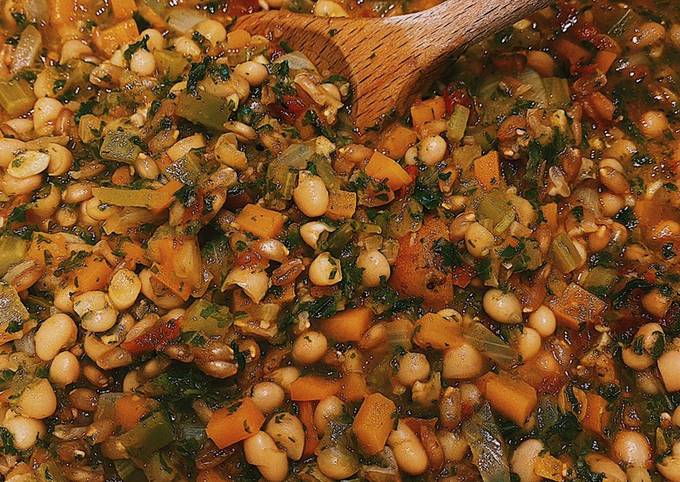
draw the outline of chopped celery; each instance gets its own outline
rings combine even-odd
[[[197,95],[193,95],[183,92],[177,96],[177,102],[176,115],[184,118],[194,123],[199,124],[216,131],[224,131],[224,125],[229,119],[235,108],[234,103],[223,98],[205,92],[201,92]]]
[[[174,80],[180,77],[188,65],[189,64],[182,54],[173,51],[163,50],[157,50],[153,52],[158,72],[162,78],[166,78],[170,80]]]
[[[479,158],[482,154],[482,149],[480,144],[476,143],[471,145],[465,145],[458,147],[453,150],[453,159],[456,166],[460,167],[463,172],[469,172],[469,169],[475,159]]]
[[[500,338],[479,322],[474,322],[466,327],[463,334],[466,341],[478,350],[491,359],[500,367],[504,369],[509,369],[521,361],[519,355],[514,348]]]
[[[4,281],[0,281],[0,337],[5,338],[3,344],[8,336],[13,339],[21,336],[21,331],[25,322],[29,320],[30,316],[27,310],[21,301],[15,288]]]
[[[123,482],[148,482],[147,478],[143,471],[138,468],[129,460],[115,460],[114,464],[116,471]]]
[[[472,453],[472,462],[477,468],[484,482],[511,482],[510,470],[507,458],[507,449],[500,430],[494,418],[488,402],[484,402],[480,407],[462,426],[462,433],[469,445]]]
[[[15,117],[27,113],[32,109],[36,99],[32,88],[26,80],[22,79],[12,80],[0,81],[0,107],[7,112],[10,116]]]
[[[508,201],[503,192],[499,190],[495,190],[483,195],[477,210],[477,214],[480,219],[488,219],[492,221],[495,234],[501,234],[506,230],[515,219],[515,212],[512,206]]]
[[[123,397],[125,394],[118,392],[108,392],[100,395],[97,405],[97,409],[94,416],[95,421],[105,419],[113,419],[114,415],[115,404],[119,398]]]
[[[186,310],[181,327],[181,332],[199,332],[208,336],[223,335],[233,322],[233,318],[229,308],[212,303],[202,299],[196,301]]]
[[[167,417],[160,411],[156,411],[140,422],[127,432],[119,437],[120,442],[131,456],[145,461],[149,460],[155,452],[174,441],[174,431]]]
[[[103,159],[130,164],[134,163],[138,156],[142,151],[141,147],[139,146],[135,136],[121,128],[116,129],[108,132],[105,135],[100,148],[100,154]]]
[[[326,156],[318,155],[314,155],[312,161],[317,175],[321,177],[328,189],[340,189],[340,183],[335,172],[332,167],[330,159]]]
[[[564,273],[569,273],[578,267],[580,263],[580,255],[573,243],[566,233],[561,233],[553,239],[550,250],[551,256],[555,265]]]
[[[43,46],[42,37],[38,29],[33,25],[28,25],[22,32],[19,38],[19,41],[14,51],[13,60],[11,67],[11,73],[15,74],[24,69],[31,67],[38,58]]]
[[[571,99],[569,89],[569,85],[567,79],[554,77],[543,78],[543,83],[545,87],[547,102],[547,107],[553,109],[563,109],[567,107],[571,104]]]
[[[292,199],[292,193],[297,183],[297,171],[306,168],[309,161],[311,161],[315,153],[315,148],[313,144],[308,142],[303,144],[294,144],[285,149],[280,155],[269,163],[266,176],[267,186],[267,193],[266,198],[268,206],[272,208],[283,209],[286,207],[285,201]]]
[[[164,173],[188,186],[195,186],[198,184],[202,174],[201,167],[201,157],[196,151],[192,150],[182,157],[178,159],[164,169]]]
[[[494,125],[511,111],[516,100],[500,90],[498,81],[495,80],[484,85],[478,90],[478,97],[482,105],[481,113],[482,119],[482,124],[487,125]]]
[[[158,208],[162,202],[164,197],[155,190],[151,189],[131,189],[119,188],[97,187],[92,189],[93,195],[102,203],[116,206],[127,207],[152,208]]]
[[[72,92],[79,88],[82,88],[88,85],[90,75],[95,66],[96,65],[78,59],[70,60],[67,65],[69,70],[67,79],[62,92]]]
[[[470,109],[463,105],[457,104],[454,108],[453,112],[447,123],[447,130],[446,135],[449,141],[456,144],[460,142],[464,136],[466,130],[470,112]]]
[[[28,242],[22,238],[9,234],[0,235],[0,276],[4,276],[10,266],[23,259],[28,247]]]
[[[610,293],[619,279],[619,277],[614,269],[610,269],[600,266],[596,266],[589,272],[582,284],[582,287],[599,297],[604,297]]]
[[[55,461],[51,460],[41,464],[36,471],[37,480],[40,482],[70,482],[64,475],[61,469]]]
[[[207,19],[206,15],[203,11],[187,8],[178,7],[170,10],[166,20],[169,26],[174,30],[182,34],[190,32],[197,24]]]
[[[178,474],[172,463],[169,460],[168,454],[162,452],[158,452],[153,454],[150,460],[145,464],[144,473],[149,482],[170,482],[174,481]]]
[[[523,99],[534,102],[536,106],[545,107],[548,105],[548,100],[545,86],[542,79],[538,73],[531,69],[526,69],[518,75],[518,79],[525,85],[530,87],[529,90],[521,95]]]
[[[319,239],[318,244],[320,251],[329,251],[333,256],[338,256],[340,252],[351,240],[354,234],[354,227],[351,222],[346,222],[342,226],[331,233],[326,233],[324,233]]]
[[[609,29],[607,33],[612,37],[619,40],[629,37],[629,34],[633,32],[636,27],[643,23],[643,18],[631,8],[622,8],[623,12],[621,16]]]

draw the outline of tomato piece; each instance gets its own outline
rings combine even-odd
[[[163,347],[173,340],[179,337],[180,333],[181,318],[164,321],[160,321],[134,339],[121,344],[121,347],[133,354],[140,354],[149,352]]]
[[[453,285],[462,288],[466,288],[474,277],[475,275],[471,267],[465,266],[458,266],[453,269],[452,274]]]
[[[231,0],[228,5],[227,12],[228,16],[236,17],[252,13],[260,10],[259,4],[257,0]]]
[[[446,88],[443,95],[446,108],[447,115],[450,115],[453,111],[456,105],[462,105],[469,108],[472,108],[472,99],[467,90],[452,84],[449,84]]]
[[[299,96],[289,95],[284,95],[280,103],[273,104],[268,107],[271,114],[287,122],[292,123],[302,114],[307,110],[307,104]]]

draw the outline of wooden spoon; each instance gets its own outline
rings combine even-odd
[[[323,71],[340,74],[349,79],[353,89],[353,115],[355,124],[361,132],[377,124],[381,118],[395,109],[399,112],[409,104],[416,94],[431,83],[444,66],[446,58],[460,51],[466,46],[515,22],[547,4],[547,0],[448,0],[428,10],[401,16],[378,18],[338,18],[318,17],[279,10],[256,13],[239,18],[235,26],[255,34],[269,35],[285,40],[291,47],[304,53]]]

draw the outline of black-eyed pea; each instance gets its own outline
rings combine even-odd
[[[297,368],[293,367],[283,367],[275,370],[270,373],[268,377],[273,381],[280,386],[287,392],[289,392],[291,384],[300,377],[300,372]]]
[[[272,416],[266,425],[265,430],[279,446],[285,450],[288,457],[292,460],[301,460],[305,442],[305,435],[303,426],[298,417],[286,412],[281,412]]]
[[[50,383],[47,379],[41,378],[33,382],[24,389],[18,397],[16,406],[18,411],[21,415],[35,419],[43,419],[49,417],[56,411],[57,405],[57,401],[55,393]]]
[[[115,323],[119,312],[114,308],[110,299],[106,293],[99,291],[88,291],[73,298],[73,308],[80,318],[81,326],[86,330],[94,332],[101,332],[106,331],[112,327]]]
[[[318,286],[331,286],[339,283],[342,279],[342,271],[340,261],[327,252],[323,252],[315,258],[309,267],[309,278],[312,283]]]
[[[359,470],[360,464],[357,456],[344,447],[339,445],[325,447],[320,450],[317,456],[317,464],[322,474],[334,480],[343,480],[349,478]]]
[[[264,381],[256,384],[251,388],[250,395],[251,398],[255,404],[263,413],[267,414],[271,413],[283,404],[285,400],[285,392],[283,388],[274,382]]]
[[[308,217],[317,217],[322,215],[327,211],[329,204],[329,193],[321,177],[312,174],[306,171],[302,171],[299,177],[298,184],[293,192],[293,198],[297,207]]]
[[[500,323],[507,324],[513,324],[522,322],[522,307],[516,296],[510,292],[504,292],[498,289],[493,288],[486,291],[483,297],[483,307],[485,312],[494,320]]]
[[[124,311],[134,304],[138,297],[141,290],[141,282],[137,274],[130,270],[126,269],[120,269],[114,273],[109,284],[108,293],[110,299],[114,307],[120,311]]]
[[[320,400],[314,412],[314,425],[321,433],[325,433],[328,430],[331,420],[336,419],[344,414],[346,409],[344,402],[334,395]]]
[[[71,317],[65,314],[60,313],[51,316],[41,323],[34,336],[36,353],[41,360],[47,361],[52,360],[61,350],[70,348],[75,343],[78,332],[77,326]]]
[[[321,332],[313,330],[309,330],[299,334],[293,345],[292,352],[292,356],[295,362],[304,365],[312,365],[322,359],[328,349],[328,342],[326,336]]]
[[[0,138],[0,168],[7,169],[11,162],[13,160],[22,152],[27,148],[25,142],[18,139],[8,138]]]
[[[63,351],[54,357],[50,365],[49,374],[49,378],[51,382],[60,387],[64,387],[78,380],[80,373],[80,363],[76,357],[71,352]]]
[[[611,452],[613,460],[625,466],[650,467],[652,461],[650,444],[647,438],[641,433],[628,430],[620,430],[615,436],[611,446]]]
[[[399,419],[396,429],[392,430],[388,438],[387,443],[392,449],[399,469],[408,474],[415,476],[424,473],[428,467],[428,462],[427,455],[423,446],[419,439],[406,423]]]
[[[266,480],[273,482],[280,482],[286,479],[288,472],[288,459],[285,451],[278,448],[270,435],[262,431],[260,431],[248,438],[243,443],[243,448],[246,460],[250,464],[255,466]]]
[[[544,479],[535,473],[534,468],[538,457],[545,449],[544,443],[537,439],[528,439],[521,443],[514,451],[511,460],[511,468],[514,473],[518,475],[521,482],[540,482]]]
[[[42,421],[18,415],[6,419],[2,425],[12,436],[14,447],[20,450],[28,450],[33,447],[38,440],[44,438],[46,431],[46,426]]]

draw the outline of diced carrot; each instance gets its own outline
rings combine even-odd
[[[491,151],[486,154],[474,160],[474,174],[481,186],[486,191],[490,191],[494,189],[499,188],[502,180],[500,168],[499,156],[497,151]]]
[[[152,274],[152,278],[157,282],[161,284],[185,301],[187,301],[191,295],[192,287],[190,283],[188,283],[176,276],[171,267],[166,267],[162,265],[154,265],[157,271]]]
[[[132,394],[127,394],[116,400],[114,407],[114,420],[126,431],[134,427],[151,409],[150,404],[148,399]]]
[[[131,174],[130,175],[130,170],[128,166],[121,166],[113,172],[111,180],[114,185],[120,186],[124,186],[128,185],[132,182],[133,178]]]
[[[617,57],[616,53],[602,50],[597,53],[593,62],[599,72],[606,74],[609,70],[613,64]]]
[[[313,402],[309,401],[302,401],[297,402],[299,417],[304,427],[305,435],[305,442],[303,452],[303,459],[313,454],[319,443],[319,436],[313,420],[314,408]]]
[[[537,396],[536,391],[533,387],[522,380],[514,378],[509,374],[503,372],[499,375],[492,372],[489,372],[478,380],[478,387],[493,408],[507,418],[513,421],[522,427],[537,405]]]
[[[543,215],[545,222],[552,231],[556,231],[558,224],[558,218],[557,203],[553,202],[541,205],[541,211]]]
[[[337,394],[341,387],[339,382],[328,378],[312,375],[300,377],[291,384],[290,389],[291,400],[296,401],[314,401],[321,400],[333,395]]]
[[[182,183],[171,178],[165,185],[155,190],[152,202],[153,206],[151,210],[154,213],[159,213],[170,206],[175,199],[174,194],[183,187]]]
[[[418,141],[417,136],[415,131],[406,127],[398,125],[395,125],[388,129],[384,134],[378,146],[378,149],[384,152],[389,158],[398,159],[404,156],[409,147],[413,146]]]
[[[121,246],[122,251],[126,260],[135,266],[137,264],[147,264],[144,248],[140,245],[131,241],[124,241]]]
[[[371,309],[367,307],[347,309],[336,314],[330,318],[321,322],[321,331],[328,337],[334,341],[342,343],[359,341],[368,329],[373,318],[373,313]]]
[[[114,18],[118,20],[123,20],[127,19],[132,18],[134,13],[136,9],[135,0],[110,0],[110,4],[113,11]]]
[[[75,0],[49,0],[50,21],[53,25],[58,26],[75,20]]]
[[[410,110],[413,126],[418,130],[427,122],[442,119],[446,112],[446,105],[443,97],[437,96],[413,105]]]
[[[228,407],[222,408],[213,413],[206,427],[207,436],[216,444],[218,448],[225,448],[248,438],[259,431],[265,421],[265,417],[260,410],[250,398],[243,398],[237,405]]]
[[[31,243],[27,252],[26,257],[41,265],[56,266],[62,261],[68,258],[70,254],[66,244],[66,238],[60,233],[51,234],[38,232],[32,234]]]
[[[105,259],[97,255],[90,255],[84,261],[84,265],[73,272],[73,281],[78,293],[83,293],[89,291],[99,290],[107,286],[112,273],[112,269],[108,264]]]
[[[558,57],[568,62],[570,66],[570,71],[572,74],[576,74],[579,68],[584,65],[591,58],[591,54],[587,50],[575,43],[565,39],[561,38],[554,42],[553,48]]]
[[[347,402],[356,402],[364,399],[368,391],[366,380],[364,374],[361,372],[348,372],[343,375],[341,379],[341,388],[340,397]]]
[[[411,176],[394,160],[375,150],[369,161],[365,168],[366,174],[378,180],[385,180],[388,186],[391,190],[395,191],[412,182]]]
[[[600,92],[593,92],[589,99],[590,103],[596,112],[599,117],[605,120],[612,121],[614,115],[615,107],[612,101]]]
[[[329,204],[325,215],[331,219],[338,220],[351,218],[355,214],[357,203],[357,195],[355,192],[339,190],[331,190],[329,194]]]
[[[366,455],[374,455],[382,451],[393,427],[396,413],[396,407],[394,403],[383,395],[379,393],[373,393],[365,398],[353,422],[352,428],[361,449]]]
[[[135,41],[139,34],[136,23],[133,19],[129,19],[102,30],[95,30],[94,39],[94,43],[98,49],[110,56],[120,47],[124,45]]]
[[[278,212],[264,208],[255,204],[249,204],[244,207],[235,220],[241,229],[263,239],[268,239],[275,238],[282,230],[285,219],[284,215]]]
[[[603,430],[608,422],[608,412],[607,410],[608,402],[601,396],[591,392],[586,392],[587,404],[585,416],[582,424],[584,428],[603,436]]]
[[[564,291],[561,295],[551,300],[550,305],[559,323],[569,328],[577,330],[585,323],[596,324],[608,305],[599,298],[581,287],[575,283],[571,283]]]
[[[414,328],[413,340],[416,345],[422,348],[432,348],[442,350],[459,346],[465,342],[460,328],[456,322],[445,318],[435,313],[427,313],[417,321]]]

